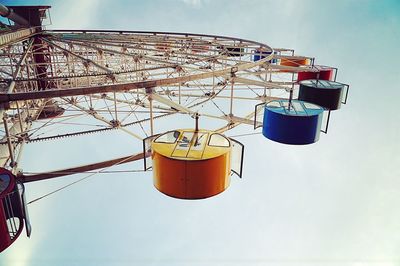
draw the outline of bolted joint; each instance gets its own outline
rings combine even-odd
[[[175,71],[179,73],[179,72],[183,72],[183,68],[179,65],[176,65],[175,67]]]
[[[12,168],[16,167],[18,163],[15,161],[11,161],[9,164],[10,167]]]
[[[149,95],[153,93],[154,91],[154,87],[147,87],[149,88],[145,88],[145,89],[146,94],[150,94]]]
[[[116,78],[114,74],[110,73],[111,74],[107,74],[106,77],[110,79],[113,83],[116,82]]]
[[[197,113],[193,113],[191,116],[192,118],[197,119],[200,117],[200,114],[196,112]]]
[[[116,128],[121,126],[121,122],[118,120],[111,120],[110,123],[114,129],[115,128]]]
[[[232,67],[230,72],[231,76],[232,77],[236,77],[235,73],[238,72],[238,68],[236,67]]]
[[[88,114],[93,115],[97,114],[98,113],[94,110],[93,106],[92,108],[91,106],[87,112]]]
[[[90,64],[90,61],[89,60],[85,60],[84,62],[83,60],[83,64],[86,69],[88,69]]]
[[[18,136],[17,137],[18,141],[21,142],[26,141],[24,142],[29,142],[29,135],[25,132],[23,133],[22,133]]]

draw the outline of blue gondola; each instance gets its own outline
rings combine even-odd
[[[300,145],[313,143],[318,141],[321,129],[324,108],[321,107],[314,104],[296,100],[288,101],[290,100],[275,100],[266,104],[264,109],[263,128],[262,132],[265,137],[269,139],[280,143]]]
[[[260,48],[259,48],[253,51],[253,61],[255,62],[265,58],[270,55],[271,55],[273,51],[271,50],[269,50],[267,51]],[[273,59],[269,61],[272,63],[276,63],[277,61],[277,59]],[[273,53],[276,54],[276,52]]]

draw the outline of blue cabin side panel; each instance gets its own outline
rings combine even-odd
[[[316,115],[308,116],[295,116],[282,114],[274,112],[265,108],[264,116],[263,121],[263,128],[262,132],[265,137],[271,140],[286,144],[292,144],[297,145],[310,144],[316,142],[319,138],[322,121],[322,113]]]

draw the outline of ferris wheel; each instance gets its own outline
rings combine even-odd
[[[336,81],[337,68],[317,65],[313,57],[296,55],[293,49],[273,48],[263,43],[231,37],[186,33],[126,31],[70,30],[47,30],[42,26],[50,6],[0,6],[0,14],[14,21],[13,25],[2,25],[0,36],[0,183],[0,252],[11,245],[21,233],[24,223],[29,237],[31,230],[25,197],[24,183],[32,182],[101,169],[135,161],[142,161],[141,171],[153,170],[154,186],[164,194],[181,199],[202,199],[221,193],[228,187],[232,173],[242,177],[244,146],[226,132],[240,125],[246,125],[249,135],[262,133],[267,139],[285,144],[302,145],[317,142],[321,131],[327,133],[331,110],[338,110],[347,100],[349,86]],[[31,174],[20,164],[25,146],[36,142],[49,143],[72,139],[85,135],[93,135],[100,145],[105,132],[117,131],[127,135],[138,144],[132,154],[107,159],[84,165],[72,165],[60,170],[45,169],[40,173]]]

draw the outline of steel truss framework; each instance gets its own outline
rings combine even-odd
[[[25,144],[38,141],[56,141],[61,138],[73,137],[84,134],[96,134],[111,130],[119,130],[127,133],[140,142],[148,136],[159,132],[157,125],[159,119],[174,121],[178,114],[198,115],[203,119],[213,119],[220,123],[214,130],[224,132],[240,124],[254,125],[254,105],[278,98],[289,98],[297,88],[293,80],[296,72],[313,70],[314,58],[295,56],[292,49],[273,48],[258,42],[219,36],[179,33],[117,31],[82,31],[62,30],[37,32],[32,28],[8,38],[0,38],[0,155],[0,167],[6,167],[16,172],[23,166],[19,165]],[[73,172],[82,172],[140,159],[144,156],[139,149],[134,155],[71,168],[28,176],[20,173],[19,178],[26,182],[55,177]],[[62,115],[44,120],[40,119],[43,110],[63,110]],[[294,61],[293,67],[273,63],[281,59]],[[254,61],[254,51],[263,51],[261,60]],[[307,65],[296,66],[296,61],[308,59]]]

